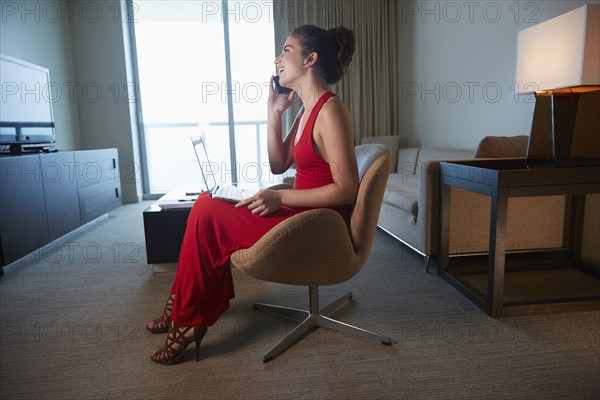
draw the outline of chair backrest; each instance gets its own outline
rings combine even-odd
[[[391,163],[391,155],[386,146],[378,144],[356,146],[356,153],[360,180],[356,202],[349,219],[349,228],[336,211],[326,208],[314,209],[299,213],[278,224],[251,247],[234,252],[231,257],[232,264],[242,271],[256,278],[272,282],[297,285],[329,285],[346,281],[356,274],[365,264],[371,249]],[[289,253],[287,249],[300,251]]]
[[[355,205],[350,217],[350,232],[355,251],[364,264],[370,252],[377,227],[377,223],[391,164],[391,156],[390,151],[386,146],[379,144],[366,144],[355,147],[359,176],[359,188]]]

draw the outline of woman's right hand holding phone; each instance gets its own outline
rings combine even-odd
[[[278,114],[283,113],[286,109],[290,107],[295,96],[295,91],[292,90],[289,94],[281,94],[276,91],[274,81],[275,77],[272,75],[270,79],[269,86],[269,97],[268,106],[269,112],[274,112]]]

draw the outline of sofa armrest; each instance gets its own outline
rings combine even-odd
[[[396,172],[396,166],[398,154],[400,148],[408,146],[408,137],[403,137],[395,135],[388,135],[384,136],[362,137],[361,140],[361,144],[382,144],[389,148],[391,152],[392,156],[392,161],[391,168],[390,172]]]

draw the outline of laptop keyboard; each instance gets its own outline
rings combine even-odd
[[[243,200],[245,197],[245,191],[239,187],[233,186],[219,186],[215,193],[215,197],[234,200],[239,201]]]

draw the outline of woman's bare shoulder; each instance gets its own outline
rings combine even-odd
[[[322,117],[321,120],[328,123],[343,122],[340,120],[344,120],[350,118],[350,114],[348,109],[344,102],[336,96],[333,96],[326,101],[323,105],[319,113],[318,117]]]

